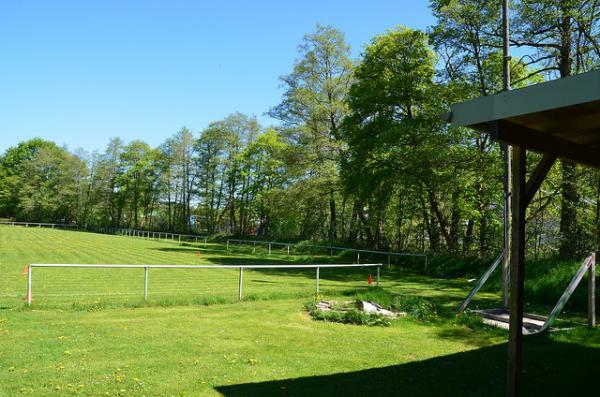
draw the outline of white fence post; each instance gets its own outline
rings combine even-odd
[[[27,297],[27,305],[29,306],[31,305],[32,295],[32,268],[29,264],[28,269],[28,278]]]
[[[357,264],[360,264],[360,251],[357,251]]]
[[[320,267],[317,267],[316,270],[316,295],[319,295],[319,291],[320,273]]]
[[[240,266],[239,271],[239,283],[238,296],[238,300],[242,300],[243,288],[243,268],[244,267]]]
[[[270,243],[269,241],[268,250],[269,256],[271,253],[271,241]]]
[[[146,303],[148,296],[148,277],[149,269],[146,265],[145,270],[145,274],[144,293],[144,300]]]

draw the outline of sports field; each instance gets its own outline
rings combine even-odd
[[[214,264],[323,263],[347,261],[344,257],[287,256],[284,252],[254,255],[247,251],[226,251],[222,244],[182,246],[172,242],[78,232],[4,226],[0,228],[0,396],[223,396],[438,395],[503,395],[506,334],[454,318],[450,313],[469,288],[467,281],[436,279],[410,274],[401,269],[383,267],[381,289],[387,293],[428,298],[438,306],[439,318],[422,321],[407,316],[386,327],[371,327],[314,321],[305,313],[304,304],[314,298],[315,270],[244,271],[244,301],[237,302],[238,270],[151,270],[148,303],[143,301],[144,273],[139,269],[33,269],[33,306],[27,309],[25,302],[27,276],[21,273],[29,263]],[[597,331],[580,329],[549,336],[526,339],[526,389],[548,395],[564,395],[576,384],[579,392],[588,389],[599,358],[600,338]],[[321,270],[321,293],[324,298],[351,299],[354,294],[368,292],[368,269]],[[495,295],[483,294],[479,300],[496,299]],[[553,378],[551,374],[560,370],[565,376]]]

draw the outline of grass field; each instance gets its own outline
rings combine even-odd
[[[451,313],[470,286],[465,280],[448,280],[405,273],[402,269],[383,267],[382,288],[386,293],[426,297],[438,306],[439,318],[424,322],[406,317],[387,327],[370,327],[313,321],[304,310],[304,303],[314,297],[314,271],[254,271],[244,275],[245,301],[237,302],[237,270],[151,271],[149,303],[143,303],[143,271],[109,270],[34,269],[33,308],[24,307],[26,279],[20,272],[28,263],[226,264],[277,263],[291,261],[298,263],[322,263],[346,261],[345,257],[288,257],[282,252],[255,256],[245,253],[226,252],[224,247],[215,243],[207,247],[181,246],[175,243],[78,232],[0,226],[0,396],[297,396],[366,395],[439,396],[503,396],[506,334],[454,319]],[[543,337],[525,338],[526,395],[583,395],[594,391],[594,373],[600,356],[599,332],[579,329]],[[339,270],[321,273],[321,291],[325,298],[346,299],[367,289],[368,270]],[[498,297],[491,293],[480,295],[478,304],[495,301]]]

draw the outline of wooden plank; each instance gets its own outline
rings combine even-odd
[[[548,154],[544,154],[543,157],[538,164],[527,182],[526,187],[526,205],[529,205],[555,161],[557,157],[554,155]]]
[[[490,133],[493,139],[503,143],[522,146],[523,148],[539,152],[553,155],[557,157],[588,165],[595,167],[600,167],[600,157],[595,150],[586,145],[581,145],[562,139],[519,125],[504,120],[490,121]]]
[[[522,341],[524,281],[525,235],[526,187],[526,149],[521,146],[513,146],[512,173],[512,219],[510,275],[510,309],[508,350],[507,361],[507,384],[506,395],[510,397],[517,397],[522,395]]]

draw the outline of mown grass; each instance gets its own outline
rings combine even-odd
[[[311,320],[303,304],[314,296],[314,274],[295,269],[287,271],[268,270],[244,273],[245,300],[237,302],[237,272],[180,272],[168,270],[151,273],[150,302],[142,300],[143,272],[104,273],[34,270],[34,306],[26,309],[24,302],[26,279],[20,272],[27,263],[122,263],[145,264],[325,262],[329,256],[287,256],[282,252],[252,256],[247,253],[226,252],[218,243],[205,248],[116,236],[53,230],[0,227],[0,396],[194,396],[415,395],[502,395],[506,333],[481,327],[470,315],[457,318],[452,313],[471,285],[465,281],[426,277],[392,267],[383,269],[381,289],[369,288],[365,271],[321,271],[321,297],[340,300],[358,298],[411,307],[421,301],[435,306],[437,316],[420,320],[413,316],[399,319],[387,327],[368,327]],[[526,370],[538,375],[526,385],[547,395],[557,395],[558,367],[542,356],[556,347],[564,359],[573,359],[568,376],[587,374],[589,361],[596,358],[600,342],[596,331],[577,330],[543,339],[526,339],[526,354],[544,361],[544,372],[528,361]],[[476,304],[490,303],[498,300],[496,293],[483,293]],[[578,391],[590,391],[585,382],[580,382]],[[131,291],[132,295],[113,295]]]

